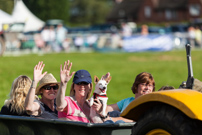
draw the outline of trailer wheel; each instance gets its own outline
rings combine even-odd
[[[201,123],[201,122],[191,119],[184,114],[179,110],[175,108],[168,105],[162,104],[164,105],[158,105],[150,109],[143,115],[139,118],[137,122],[134,126],[132,130],[132,135],[200,135],[201,133],[200,129]],[[200,127],[199,125],[200,123]]]
[[[5,44],[4,40],[0,35],[0,56],[2,56],[5,50]]]

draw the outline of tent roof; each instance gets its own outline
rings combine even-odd
[[[39,30],[39,29],[43,27],[45,23],[41,20],[38,18],[31,12],[30,11],[25,5],[22,0],[18,0],[16,3],[12,13],[12,16],[15,22],[24,22],[25,24],[24,32],[33,31]]]

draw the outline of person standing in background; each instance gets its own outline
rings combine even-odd
[[[49,50],[55,51],[55,45],[56,33],[54,27],[55,26],[50,26],[49,29],[49,38],[48,42],[49,46],[48,44],[49,49],[48,47],[49,51],[51,51]]]
[[[49,38],[49,31],[48,26],[45,26],[43,30],[41,32],[41,36],[43,40],[45,43],[45,48],[48,44]]]
[[[190,44],[194,49],[195,47],[195,41],[196,43],[195,36],[196,38],[195,33],[195,28],[192,26],[191,25],[188,29],[188,39]]]
[[[126,23],[122,23],[121,28],[122,26],[122,35],[123,39],[125,37],[130,37],[132,34],[132,30],[128,24]]]
[[[149,33],[148,26],[144,24],[144,25],[141,26],[141,35],[148,35]]]
[[[65,49],[63,47],[63,43],[66,38],[68,32],[66,28],[63,27],[63,24],[58,24],[57,28],[56,29],[56,41],[59,48],[60,46],[60,50],[61,50]]]
[[[201,48],[202,46],[202,32],[199,26],[196,26],[195,33],[195,37],[197,45]]]

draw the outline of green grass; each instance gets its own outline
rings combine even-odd
[[[109,98],[108,103],[110,104],[115,103],[120,100],[124,98],[134,96],[131,91],[131,87],[137,74],[144,71],[149,72],[153,75],[156,83],[156,90],[158,90],[161,86],[166,85],[172,85],[177,89],[182,82],[187,80],[187,62],[185,49],[180,51],[162,52],[155,52],[133,53],[74,53],[46,54],[42,56],[31,54],[33,55],[29,55],[14,57],[0,57],[0,97],[0,105],[2,106],[4,102],[8,97],[12,83],[15,78],[20,75],[27,75],[33,79],[33,69],[36,64],[40,61],[44,61],[45,65],[44,71],[51,72],[56,78],[59,82],[59,76],[60,64],[69,59],[73,64],[72,71],[76,71],[80,69],[85,69],[90,72],[92,77],[96,76],[100,77],[108,72],[111,72],[112,79],[108,86],[107,94]],[[192,61],[193,67],[194,77],[202,81],[202,72],[201,68],[202,54],[201,56],[202,50],[192,50]],[[66,95],[69,95],[70,83],[67,88]]]

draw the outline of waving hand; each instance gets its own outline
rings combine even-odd
[[[72,68],[72,63],[70,63],[69,59],[67,62],[66,60],[62,69],[62,64],[60,67],[60,77],[61,83],[69,83],[67,82],[71,79],[75,72],[72,72],[70,75],[71,66]]]
[[[43,61],[40,62],[39,60],[39,62],[34,68],[34,73],[33,80],[37,82],[38,83],[44,76],[47,72],[45,72],[42,74],[43,69],[45,65],[44,63],[43,65]]]

